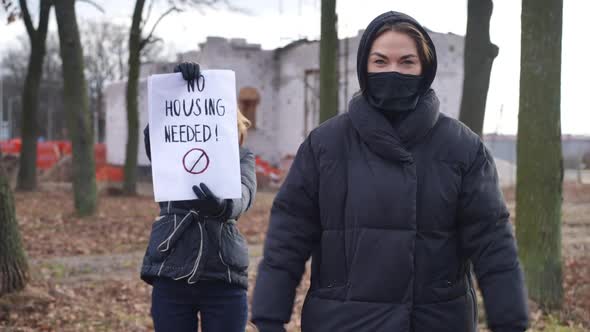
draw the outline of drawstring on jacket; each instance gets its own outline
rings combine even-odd
[[[195,278],[201,259],[203,251],[203,228],[199,213],[193,210],[189,210],[178,224],[177,219],[177,214],[174,212],[174,229],[168,237],[158,245],[157,249],[160,253],[164,253],[173,248],[175,243],[190,224],[192,220],[196,220],[199,229],[200,241],[198,254],[193,267],[188,274],[173,279],[178,280],[188,278],[187,282],[192,285],[198,281]],[[170,201],[167,207],[167,214],[170,214]],[[160,272],[167,260],[164,260],[161,265],[159,271]]]

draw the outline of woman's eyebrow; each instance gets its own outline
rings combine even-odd
[[[401,60],[405,60],[416,57],[416,58],[418,57],[414,54],[408,54],[403,56],[399,59]]]
[[[369,56],[374,55],[375,55],[385,59],[387,59],[387,55],[386,57],[384,54],[377,52],[373,52],[369,54],[371,55]]]

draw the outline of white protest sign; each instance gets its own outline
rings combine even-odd
[[[241,198],[241,185],[237,119],[235,72],[228,70],[204,70],[195,82],[194,89],[190,89],[180,73],[153,75],[148,78],[148,101],[152,170],[154,193],[156,202],[196,199],[192,186],[204,183],[220,198]]]

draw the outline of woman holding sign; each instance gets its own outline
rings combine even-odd
[[[301,279],[307,260],[311,256],[311,285],[304,304],[301,319],[302,332],[319,331],[471,332],[477,329],[476,297],[471,280],[471,263],[483,294],[489,327],[493,331],[524,331],[527,326],[527,303],[522,274],[506,207],[499,186],[493,158],[479,137],[459,122],[439,112],[439,102],[435,93],[430,87],[435,77],[437,65],[435,47],[426,30],[412,18],[402,13],[389,12],[379,16],[368,25],[360,41],[357,58],[357,71],[361,91],[350,100],[349,112],[333,118],[312,131],[300,147],[287,178],[275,199],[253,299],[252,317],[261,332],[284,331],[283,325],[290,320],[297,285]]]
[[[214,194],[215,188],[209,188],[204,182],[192,187],[196,200],[160,202],[160,215],[153,225],[148,246],[141,270],[141,278],[153,286],[151,311],[156,331],[172,332],[197,331],[199,323],[196,313],[200,313],[202,328],[204,332],[224,331],[229,332],[244,332],[247,320],[248,254],[246,242],[238,231],[236,225],[237,218],[252,205],[256,190],[255,163],[254,154],[242,147],[250,122],[238,111],[238,126],[240,150],[240,165],[242,188],[242,199],[220,199]],[[189,87],[197,83],[200,76],[199,65],[194,63],[183,63],[174,70],[181,72]],[[149,136],[149,127],[145,127],[144,134],[146,153],[151,161],[151,154]]]

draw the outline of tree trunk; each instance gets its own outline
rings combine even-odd
[[[17,189],[24,191],[31,191],[36,189],[37,135],[38,137],[38,121],[39,93],[46,47],[45,47],[51,2],[46,0],[41,0],[41,8],[38,28],[35,30],[30,27],[27,31],[31,45],[31,51],[28,64],[25,82],[22,94],[22,110],[21,129],[22,145],[17,183]],[[23,4],[21,0],[21,7],[27,4]],[[25,14],[28,15],[28,9]]]
[[[141,38],[142,38],[141,24],[142,16],[145,0],[136,0],[130,32],[129,41],[128,77],[126,94],[127,108],[127,137],[126,156],[124,170],[124,192],[129,195],[134,195],[136,192],[137,170],[137,165],[139,136],[138,101],[138,86],[140,67]]]
[[[28,265],[25,252],[23,248],[15,214],[14,199],[5,173],[0,165],[0,297],[5,294],[21,290],[25,287],[29,279]]]
[[[30,191],[35,190],[36,186],[37,137],[38,135],[38,118],[39,96],[40,83],[42,72],[43,53],[39,49],[40,45],[36,45],[36,43],[32,43],[31,48],[31,52],[24,86],[22,94],[22,111],[21,128],[22,144],[17,182],[17,189],[21,191]]]
[[[75,207],[79,215],[84,216],[93,214],[96,209],[97,201],[95,174],[95,164],[93,138],[93,131],[89,109],[87,84],[84,75],[84,67],[82,51],[74,4],[75,0],[55,0],[55,7],[60,43],[60,51],[63,63],[64,93],[64,105],[67,115],[68,129],[72,143],[73,157],[72,164]]]
[[[489,33],[490,20],[493,9],[493,5],[492,0],[469,0],[468,5],[468,17],[465,42],[464,57],[464,79],[460,115],[459,119],[481,137],[482,134],[485,114],[485,110],[490,78],[493,62],[498,53],[498,47],[491,43]]]
[[[517,170],[516,215],[516,233],[530,297],[543,307],[550,309],[559,308],[562,302],[561,215],[563,168],[561,140],[560,109],[562,15],[563,0],[522,0],[520,97],[517,151],[518,166]]]
[[[321,5],[321,29],[320,52],[320,123],[338,115],[339,80],[338,82],[338,44],[337,27],[336,0],[322,0]]]
[[[105,136],[105,123],[104,104],[103,106],[104,100],[103,87],[101,86],[97,93],[97,111],[98,131],[97,135],[98,139],[98,142],[104,142]]]

